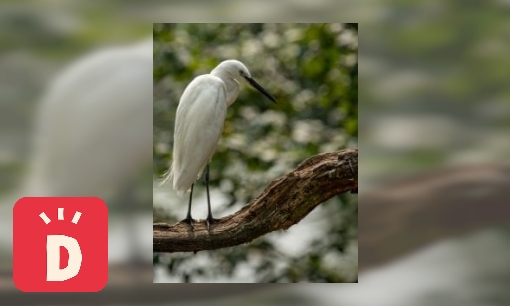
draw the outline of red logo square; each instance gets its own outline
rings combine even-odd
[[[99,198],[95,197],[24,197],[17,201],[13,209],[13,277],[14,283],[19,290],[26,292],[94,292],[102,290],[108,281],[108,212],[106,204]]]

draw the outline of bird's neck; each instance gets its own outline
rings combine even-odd
[[[229,78],[225,80],[224,81],[224,82],[226,86],[226,97],[227,105],[230,106],[236,99],[240,91],[239,84],[235,79]]]
[[[238,95],[240,90],[238,81],[237,81],[233,78],[232,77],[222,73],[220,72],[214,71],[210,74],[212,74],[222,79],[226,87],[226,101],[228,106],[229,106],[234,102]]]

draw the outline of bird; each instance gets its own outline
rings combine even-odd
[[[110,228],[109,235],[109,262],[151,262],[152,252],[147,247],[147,239],[139,238],[145,231],[140,231],[140,220],[146,220],[144,226],[150,225],[146,214],[142,213],[144,206],[132,196],[131,189],[139,190],[138,180],[147,168],[151,168],[152,160],[153,41],[152,36],[140,41],[105,47],[94,50],[75,59],[48,81],[48,85],[37,100],[30,144],[31,151],[27,161],[27,172],[19,187],[9,196],[18,199],[26,196],[41,197],[64,196],[97,196],[105,200],[109,207]],[[1,199],[0,206],[0,253],[12,246],[12,226],[3,226],[12,223],[12,206],[16,200]],[[119,246],[126,246],[126,252],[119,251]]]
[[[129,178],[133,178],[145,167],[151,163],[152,129],[152,39],[147,39],[136,43],[109,47],[96,50],[78,59],[61,72],[49,85],[38,106],[33,139],[33,152],[30,162],[27,181],[24,190],[25,196],[81,196],[92,195],[104,197],[119,189]]]
[[[190,191],[187,215],[181,222],[187,222],[193,230],[193,220],[191,216],[191,206],[194,182],[200,178],[205,170],[204,181],[206,186],[208,210],[208,215],[206,220],[208,232],[211,224],[217,221],[212,215],[209,193],[209,164],[222,132],[228,106],[234,103],[240,91],[240,83],[245,82],[260,92],[275,104],[275,98],[253,79],[247,67],[238,60],[231,59],[222,61],[210,73],[197,76],[187,85],[179,101],[176,114],[174,134],[173,159],[170,167],[164,175],[162,184],[172,179],[173,188],[180,195]]]

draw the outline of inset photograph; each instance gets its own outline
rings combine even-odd
[[[177,24],[153,24],[153,247],[154,283],[290,283],[294,282],[345,283],[358,282],[358,208],[357,204],[358,176],[358,24]]]

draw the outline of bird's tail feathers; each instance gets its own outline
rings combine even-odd
[[[158,186],[160,187],[166,184],[167,182],[168,181],[173,179],[173,174],[172,167],[170,167],[163,175],[163,176],[160,180]]]
[[[173,184],[174,174],[172,167],[170,167],[163,175],[159,182],[158,186],[160,187],[164,185],[169,181],[171,181]],[[185,193],[189,191],[189,188],[188,190],[184,190],[177,188],[176,187],[174,183],[173,189],[174,188],[179,196],[181,196],[185,194]]]

